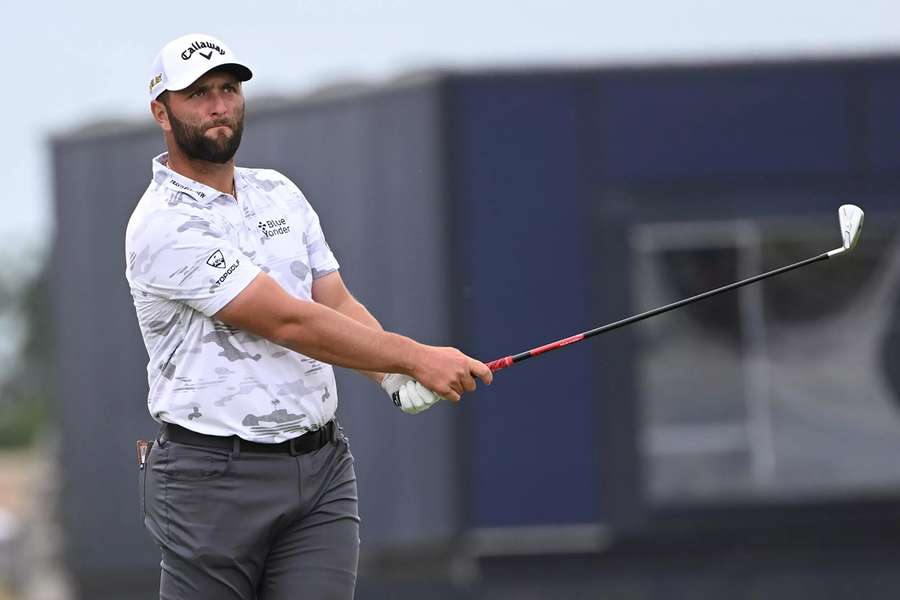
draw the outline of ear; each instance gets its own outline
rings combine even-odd
[[[153,117],[164,131],[171,131],[171,125],[169,121],[168,112],[165,104],[158,100],[153,100],[150,105],[151,113]]]

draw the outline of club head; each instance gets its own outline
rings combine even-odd
[[[857,206],[850,204],[846,204],[839,207],[839,216],[841,233],[843,240],[843,249],[848,251],[856,247],[861,234],[864,218],[864,211]]]

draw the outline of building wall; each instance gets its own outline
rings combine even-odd
[[[295,180],[317,210],[349,287],[387,327],[434,344],[452,344],[485,361],[512,354],[636,312],[631,231],[642,223],[682,219],[795,218],[832,216],[836,205],[851,201],[866,207],[869,223],[892,216],[900,186],[900,62],[888,60],[459,74],[357,94],[291,103],[249,112],[239,164],[279,169]],[[761,508],[750,502],[664,511],[648,502],[639,447],[642,418],[637,399],[636,334],[629,328],[512,368],[458,407],[443,406],[413,418],[397,412],[380,390],[356,374],[339,369],[340,419],[350,434],[359,477],[365,558],[360,589],[391,598],[426,588],[442,597],[524,597],[523,582],[544,592],[646,598],[668,589],[694,597],[716,597],[732,583],[760,577],[764,597],[796,597],[827,564],[833,597],[848,597],[854,580],[875,578],[896,589],[887,561],[852,564],[848,554],[817,552],[820,543],[839,543],[846,528],[857,531],[852,543],[864,556],[895,545],[895,532],[879,538],[878,520],[894,518],[896,489],[874,503],[850,496]],[[131,210],[150,178],[150,158],[163,149],[159,132],[148,126],[103,133],[84,131],[53,140],[58,227],[54,269],[67,557],[87,597],[121,597],[116,590],[142,581],[151,595],[159,558],[138,517],[134,439],[153,435],[157,427],[146,413],[146,359],[124,278],[123,231]],[[559,526],[600,525],[610,536],[578,549]],[[543,560],[540,543],[524,549],[517,530],[549,535],[547,548],[579,560]],[[753,552],[738,553],[750,566],[735,580],[735,548],[741,549],[748,531],[757,531]],[[770,534],[790,529],[791,541],[770,542]],[[699,534],[707,540],[700,549],[689,542]],[[473,531],[486,545],[470,544]]]

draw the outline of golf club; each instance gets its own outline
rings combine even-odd
[[[497,359],[485,364],[494,372],[534,357],[583,340],[675,309],[700,300],[817,262],[828,259],[854,249],[859,240],[864,219],[864,211],[855,205],[847,204],[841,206],[838,210],[843,246],[808,259],[721,287],[593,329],[517,354]],[[395,393],[392,398],[395,405],[400,406],[399,394]]]
[[[602,326],[591,330],[538,347],[516,355],[508,356],[486,363],[492,371],[497,371],[536,356],[580,341],[669,311],[697,301],[817,262],[828,259],[853,249],[858,243],[864,219],[864,212],[858,206],[847,204],[841,206],[838,210],[843,246],[808,259],[755,276],[682,300]]]

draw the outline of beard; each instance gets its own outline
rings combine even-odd
[[[207,125],[193,125],[180,120],[169,109],[168,114],[174,140],[181,151],[190,159],[222,164],[231,160],[235,154],[240,144],[243,130],[244,118],[243,109],[232,119],[218,119]],[[205,135],[206,130],[223,125],[228,127],[233,131],[231,136],[221,134],[211,138]]]

